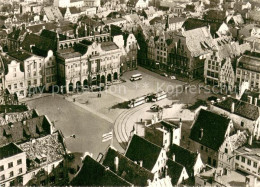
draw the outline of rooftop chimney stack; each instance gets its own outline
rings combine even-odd
[[[234,113],[235,108],[235,104],[236,103],[232,102],[231,109],[231,113]]]
[[[175,161],[175,154],[172,155],[172,160]]]
[[[115,167],[115,171],[118,172],[119,160],[118,156],[117,158],[116,156],[114,160]]]
[[[140,167],[143,167],[143,161],[142,160],[138,163],[140,163]]]
[[[203,135],[203,128],[200,129],[199,139],[202,139]]]
[[[254,136],[250,135],[248,140],[248,144],[251,145],[252,145],[253,137]]]
[[[255,106],[257,106],[258,98],[256,98],[258,97],[254,98],[254,102]]]

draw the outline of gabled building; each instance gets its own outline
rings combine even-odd
[[[169,59],[167,63],[168,65],[168,70],[174,73],[182,75],[191,79],[201,77],[203,76],[204,67],[205,59],[210,56],[213,45],[213,39],[207,26],[195,29],[186,31],[182,31],[182,33],[175,34],[173,37],[173,46],[169,52]]]
[[[189,177],[193,177],[200,173],[204,167],[204,165],[201,159],[200,153],[196,152],[189,151],[189,150],[182,147],[178,145],[174,144],[173,144],[169,147],[169,151],[167,152],[168,158],[170,158],[179,164],[185,167],[187,173]]]
[[[167,159],[166,150],[136,135],[133,135],[130,142],[129,143],[125,153],[125,156],[134,162],[138,163],[143,167],[148,170],[152,173],[161,176],[164,174]]]
[[[189,148],[193,151],[198,151],[201,155],[202,161],[207,164],[211,165],[214,167],[224,167],[223,165],[222,165],[224,161],[227,165],[224,166],[231,168],[232,164],[228,158],[231,153],[229,144],[225,144],[225,140],[230,136],[230,134],[233,130],[233,124],[231,120],[225,117],[215,113],[201,109],[194,122],[191,128],[190,136],[191,142]],[[224,156],[222,156],[225,155],[225,159]],[[223,150],[224,147],[224,152]]]
[[[166,169],[166,173],[171,177],[171,181],[172,185],[179,185],[185,180],[189,178],[189,177],[185,168],[185,167],[171,159],[168,159],[166,163],[167,165]]]
[[[130,9],[138,9],[136,10],[140,9],[147,8],[149,4],[149,0],[129,0],[127,3],[127,7]]]
[[[224,115],[230,118],[233,122],[234,128],[238,130],[248,130],[253,137],[257,139],[259,139],[260,133],[259,122],[260,124],[260,115],[258,106],[230,97],[229,97],[213,105],[211,105],[210,110],[220,115]]]

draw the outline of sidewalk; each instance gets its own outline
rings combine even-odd
[[[44,97],[48,97],[53,96],[58,94],[55,93],[45,93],[41,94],[36,94],[31,97],[28,97],[20,99],[19,100],[20,103],[25,103],[25,102],[34,100],[39,99]]]

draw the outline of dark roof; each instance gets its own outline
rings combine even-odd
[[[147,185],[147,181],[149,178],[152,182],[154,176],[151,172],[135,163],[117,151],[112,148],[109,148],[105,156],[103,163],[102,162],[103,165],[108,167],[119,176],[120,176],[131,183],[137,186],[145,186]],[[115,157],[118,157],[119,160],[118,171],[116,171],[115,164]]]
[[[226,132],[228,128],[230,121],[231,120],[227,118],[209,111],[208,111],[201,109],[196,120],[193,125],[190,134],[190,138],[195,141],[203,145],[216,151],[218,151],[219,147],[221,146],[225,139]],[[202,138],[200,138],[200,134],[203,129]]]
[[[20,61],[23,61],[31,57],[33,55],[26,52],[18,50],[19,51],[15,51],[7,53],[8,55]]]
[[[132,161],[136,161],[138,162],[143,161],[143,167],[151,171],[156,163],[157,160],[161,151],[161,148],[158,146],[136,135],[134,135],[131,140],[129,144],[128,148],[125,154],[125,156],[132,160]]]
[[[172,185],[177,185],[178,181],[179,180],[181,175],[184,168],[184,166],[183,166],[180,164],[179,164],[176,162],[170,159],[168,159],[166,165],[168,166],[167,173],[171,179]]]
[[[11,142],[18,143],[27,141],[31,139],[32,138],[36,138],[50,134],[50,125],[48,121],[45,116],[41,116],[30,119],[29,119],[23,122],[17,122],[12,124],[4,125],[0,126],[0,146]]]
[[[113,25],[110,26],[111,30],[111,36],[121,35],[123,33],[121,29],[121,27],[111,24]]]
[[[131,184],[126,181],[107,168],[99,163],[89,156],[86,156],[83,162],[83,165],[78,174],[72,180],[70,184],[70,185],[75,186],[130,186]]]
[[[119,49],[119,48],[114,42],[110,41],[108,42],[102,42],[101,45],[102,50],[109,51]]]
[[[0,105],[0,113],[8,113],[21,112],[28,111],[28,107],[25,105]]]
[[[57,33],[55,31],[51,31],[49,30],[46,29],[42,30],[42,31],[40,35],[42,37],[50,39],[56,41],[57,39]],[[62,34],[59,34],[59,39],[60,41],[65,40],[66,40],[66,36]]]
[[[144,138],[149,141],[161,147],[163,147],[163,136],[164,132],[159,130],[152,126],[153,127],[145,127],[145,134]]]
[[[193,168],[196,162],[198,154],[190,151],[182,147],[175,144],[173,144],[170,146],[170,150],[167,152],[167,156],[170,158],[172,158],[173,155],[175,155],[175,161],[180,164],[184,166],[185,167],[187,171],[189,176],[192,176],[193,170]]]
[[[33,53],[40,56],[47,56],[47,52],[50,50],[53,50],[51,51],[55,52],[57,48],[56,43],[54,40],[48,38],[42,37],[38,35],[34,34],[31,33],[31,34],[28,33],[25,37],[25,38],[21,44],[21,47],[26,50],[29,51],[31,50],[30,47],[32,45],[35,47],[32,47]]]
[[[189,18],[184,22],[182,27],[186,30],[192,30],[194,29],[203,27],[211,25],[210,26],[210,31],[212,36],[216,33],[222,24],[222,23],[213,22],[207,21],[200,19],[193,18]]]
[[[166,20],[161,17],[156,17],[149,21],[150,25],[153,25],[157,23],[165,24],[166,22]]]
[[[45,28],[45,29],[49,30],[53,30],[57,28],[57,25],[54,23],[52,22],[50,23],[39,24],[35,25],[27,26],[26,29],[30,29],[29,30],[33,32],[31,33],[39,33],[43,28],[44,26]]]
[[[5,146],[1,147],[0,148],[0,160],[6,158],[16,155],[23,152],[20,148],[13,143],[11,143]]]
[[[221,102],[220,103],[216,103],[215,106],[223,109],[229,112],[231,112],[232,103],[234,103],[235,104],[234,113],[242,117],[252,120],[256,120],[258,119],[260,115],[259,112],[259,108],[256,106],[252,104],[246,103],[248,102],[241,101],[237,99],[230,97],[227,98]]]
[[[255,104],[255,99],[257,99],[257,106],[260,107],[260,93],[255,91],[247,90],[246,89],[240,99],[241,100],[245,102],[246,102],[250,103],[249,98],[250,95],[252,98],[252,103]]]
[[[79,18],[78,21],[82,21],[80,22],[84,23],[89,26],[94,27],[100,26],[103,24],[101,22],[95,21],[96,20],[89,18],[91,17],[85,16],[83,16]]]
[[[225,21],[226,15],[225,11],[215,10],[209,10],[209,12],[208,10],[204,16],[204,19],[207,20],[213,20],[222,22]]]
[[[243,55],[240,59],[239,57],[238,66],[238,67],[244,69],[256,72],[260,72],[260,58],[256,56],[247,55]]]

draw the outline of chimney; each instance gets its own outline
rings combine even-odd
[[[44,24],[42,27],[42,30],[45,30],[46,28]]]
[[[251,145],[252,145],[253,136],[251,134],[248,139],[248,144]]]
[[[166,164],[165,169],[165,178],[168,174],[168,170],[167,172],[168,169],[168,166]]]
[[[117,158],[116,156],[114,160],[115,167],[115,171],[118,172],[119,160],[118,156]]]
[[[172,155],[172,160],[175,161],[175,154]]]
[[[199,139],[202,139],[203,135],[203,128],[200,129]]]
[[[23,121],[23,125],[26,125],[26,121]]]
[[[255,106],[257,106],[258,98],[254,98],[254,102]]]
[[[234,113],[235,108],[235,104],[236,103],[232,102],[231,109],[231,113]]]
[[[248,101],[251,105],[252,103],[252,98],[253,100],[252,96],[248,96]]]
[[[143,167],[143,161],[141,161],[143,160],[139,161],[140,165],[140,167]]]

